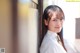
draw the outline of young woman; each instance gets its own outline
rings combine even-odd
[[[43,17],[43,23],[45,26],[42,30],[45,28],[46,28],[46,33],[42,41],[40,49],[40,53],[66,53],[66,50],[63,44],[63,41],[59,41],[62,40],[58,37],[61,37],[56,33],[59,33],[61,30],[63,25],[64,19],[65,15],[64,17],[64,12],[63,11],[59,6],[55,5],[51,5],[49,6],[44,10]],[[45,31],[44,29],[43,33]]]
[[[42,38],[42,42],[40,48],[40,53],[80,53],[80,51],[78,51],[76,47],[74,47],[76,46],[71,44],[73,43],[71,43],[65,39],[63,39],[62,35],[58,35],[61,31],[63,25],[64,19],[65,18],[63,10],[58,6],[56,5],[51,5],[47,7],[44,11],[42,21],[43,25],[42,26],[42,33],[44,36],[43,37],[45,38]],[[63,42],[63,40],[64,40],[64,41]]]

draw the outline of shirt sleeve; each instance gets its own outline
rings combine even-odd
[[[67,50],[67,53],[80,53],[80,52],[78,52],[73,44],[65,39],[64,38],[64,43]]]

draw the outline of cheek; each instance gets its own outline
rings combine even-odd
[[[50,22],[49,25],[50,28],[54,28],[55,27],[55,23],[54,22]]]
[[[63,22],[61,22],[62,27],[63,26]]]

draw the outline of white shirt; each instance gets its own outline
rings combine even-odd
[[[80,53],[80,51],[77,50],[76,46],[71,43],[71,42],[66,39],[64,39],[64,44],[67,50],[67,53]]]
[[[63,45],[60,45],[57,41],[57,37],[56,39],[57,35],[57,34],[53,32],[48,30],[44,38],[40,48],[40,53],[66,53],[66,52],[62,46]]]
[[[58,43],[56,38],[57,34],[53,32],[48,30],[48,31],[45,36],[43,40],[42,44],[40,48],[40,53],[66,53],[66,52],[60,44]],[[75,47],[76,46],[72,45],[72,43],[68,41],[65,39],[64,38],[64,43],[67,50],[67,53],[80,53]]]

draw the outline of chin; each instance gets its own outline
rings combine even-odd
[[[55,31],[58,33],[62,31],[60,30]]]
[[[61,32],[59,31],[55,32],[57,33]]]

